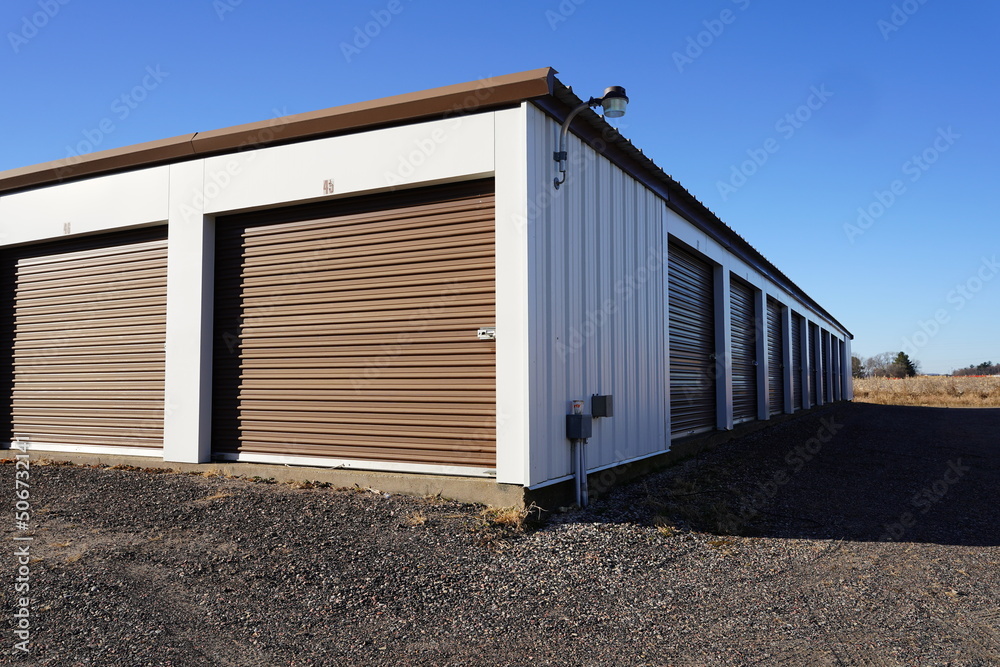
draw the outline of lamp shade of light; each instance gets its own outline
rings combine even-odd
[[[626,107],[629,100],[623,87],[617,86],[613,86],[606,89],[601,102],[605,117],[610,118],[618,118],[624,116],[626,112]]]

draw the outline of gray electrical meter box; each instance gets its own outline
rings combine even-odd
[[[567,439],[573,440],[588,439],[592,437],[593,423],[591,415],[582,415],[570,414],[566,416],[566,425]]]
[[[592,415],[594,418],[605,417],[613,417],[613,397],[610,395],[592,395]]]

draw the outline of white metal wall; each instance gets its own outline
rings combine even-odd
[[[785,341],[790,340],[790,308],[821,328],[834,341],[844,341],[849,356],[849,341],[837,325],[795,298],[674,211],[660,198],[570,134],[568,181],[557,191],[551,186],[557,168],[552,158],[560,125],[531,104],[526,104],[528,159],[528,264],[530,376],[528,387],[530,445],[526,485],[538,486],[568,478],[572,471],[564,423],[572,399],[589,399],[592,393],[606,393],[614,395],[615,416],[594,421],[594,435],[588,445],[588,469],[592,472],[670,449],[667,313],[666,246],[672,236],[717,266],[717,275],[735,274],[757,290],[762,353],[770,335],[763,306],[768,296],[783,305],[782,327]],[[717,331],[720,390],[729,386],[729,331]],[[783,345],[784,393],[776,412],[791,412],[791,346]],[[730,325],[724,309],[730,298],[728,278],[717,286],[717,326]],[[766,353],[759,356],[761,418],[768,418]],[[732,404],[719,400],[719,428],[733,428]]]
[[[567,181],[558,191],[553,188],[554,164],[552,156],[559,126],[533,106],[528,105],[529,186],[530,342],[534,355],[529,386],[531,455],[529,485],[561,478],[571,472],[569,444],[566,439],[564,417],[573,399],[590,400],[591,394],[611,394],[614,398],[614,417],[594,421],[594,436],[586,447],[590,470],[665,450],[668,444],[665,317],[665,203],[572,135],[569,143],[570,165]]]

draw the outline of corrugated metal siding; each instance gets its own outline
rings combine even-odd
[[[672,243],[669,248],[669,318],[671,430],[674,435],[683,435],[713,430],[716,422],[716,380],[714,293],[714,282],[712,265],[677,245]]]
[[[614,418],[594,420],[594,436],[587,445],[588,466],[592,469],[662,451],[668,447],[667,420],[665,257],[666,204],[573,136],[569,143],[571,166],[566,184],[557,191],[552,188],[554,140],[558,137],[558,125],[531,105],[528,109],[529,183],[527,239],[529,258],[530,435],[529,484],[536,484],[571,473],[570,448],[565,436],[565,418],[571,400],[601,393],[614,395]]]
[[[793,405],[794,410],[801,410],[803,405],[802,366],[802,336],[803,320],[800,315],[793,313],[791,320],[791,349],[792,371],[792,386],[791,386]]]
[[[767,302],[768,336],[768,386],[770,407],[769,412],[771,416],[783,413],[784,407],[784,378],[783,350],[782,308],[780,303],[769,298]]]
[[[757,328],[754,304],[754,292],[752,287],[734,278],[730,284],[732,354],[731,359],[733,398],[733,415],[735,424],[757,418],[757,385],[756,336]]]
[[[477,328],[495,326],[494,198],[492,180],[469,184],[343,201],[325,205],[221,219],[217,225],[215,420],[212,439],[217,452],[253,452],[431,464],[490,467],[495,466],[495,342],[477,340]]]
[[[162,448],[164,400],[164,352],[166,317],[166,229],[158,228],[14,249],[4,254],[5,300],[13,312],[5,327],[13,348],[13,364],[4,381],[11,387],[11,434],[39,443]]]

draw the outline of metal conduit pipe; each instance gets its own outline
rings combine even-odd
[[[574,400],[571,414],[566,415],[566,432],[571,444],[571,458],[574,476],[576,501],[577,505],[582,508],[586,507],[589,501],[589,494],[585,446],[587,441],[592,435],[593,423],[591,415],[583,414],[584,400]]]
[[[577,459],[575,468],[576,472],[576,500],[578,505],[582,508],[586,508],[589,503],[589,492],[586,455],[586,439],[576,440],[576,455]]]
[[[588,108],[602,106],[604,110],[604,115],[609,118],[617,118],[624,115],[628,100],[623,87],[616,86],[607,87],[602,98],[591,98],[577,106],[567,115],[561,127],[558,150],[554,154],[554,158],[559,164],[560,176],[554,179],[554,186],[557,190],[566,180],[567,164],[567,139],[571,123],[579,113]]]

